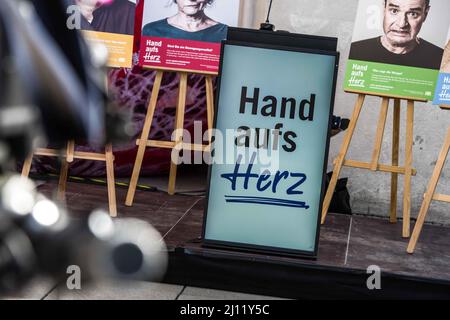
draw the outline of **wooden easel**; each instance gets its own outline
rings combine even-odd
[[[178,99],[176,110],[176,118],[175,125],[176,135],[174,141],[169,141],[149,140],[150,132],[152,124],[160,90],[162,78],[166,70],[157,70],[152,92],[147,112],[141,137],[137,140],[138,150],[128,191],[126,201],[126,206],[132,206],[146,148],[153,147],[171,149],[181,149],[191,151],[206,151],[210,148],[212,136],[209,136],[209,145],[197,144],[189,144],[183,143],[182,131],[184,127],[187,88],[188,76],[188,72],[178,72],[180,79]],[[207,115],[208,129],[212,129],[214,116],[214,92],[212,74],[204,74],[206,83]],[[173,162],[178,160],[173,158],[171,162],[168,189],[168,194],[175,195],[175,190],[177,170],[177,164]]]
[[[403,227],[402,236],[406,238],[410,237],[410,215],[411,203],[410,199],[411,181],[412,176],[416,175],[416,170],[412,168],[413,125],[414,119],[414,104],[416,100],[407,100],[406,135],[405,158],[405,164],[402,168],[399,165],[400,115],[401,99],[397,97],[382,97],[381,109],[378,124],[373,152],[372,159],[369,163],[350,160],[346,160],[346,156],[352,139],[361,110],[365,100],[366,94],[360,93],[355,106],[348,130],[345,137],[338,156],[335,162],[334,171],[324,200],[322,212],[322,224],[325,223],[326,217],[341,170],[343,166],[370,170],[374,172],[378,171],[391,173],[391,192],[390,223],[397,223],[397,202],[398,174],[404,175],[403,217]],[[379,163],[383,139],[390,99],[394,99],[393,124],[392,165],[384,165]]]
[[[441,150],[434,170],[426,192],[424,198],[412,235],[409,244],[407,248],[407,252],[411,254],[414,253],[417,243],[419,237],[421,232],[430,206],[432,201],[438,201],[443,202],[450,203],[450,195],[445,195],[436,193],[436,189],[450,149],[450,127],[447,133],[443,148]],[[443,109],[450,109],[450,106],[442,106]]]
[[[115,186],[114,167],[114,158],[112,144],[107,144],[105,147],[105,152],[103,153],[81,152],[75,151],[75,141],[68,141],[66,149],[63,153],[59,150],[44,148],[37,148],[25,161],[22,170],[22,176],[28,177],[31,169],[33,156],[35,155],[40,156],[61,157],[63,158],[61,166],[58,188],[57,199],[61,201],[65,201],[65,194],[69,168],[69,165],[76,159],[90,160],[97,161],[102,161],[106,162],[107,184],[108,194],[109,212],[111,217],[117,217],[117,210]],[[109,85],[108,78],[105,74],[104,83],[104,88],[107,93]]]
[[[107,144],[105,148],[105,153],[101,153],[81,152],[75,151],[75,145],[74,141],[69,141],[66,150],[63,152],[53,149],[41,148],[34,151],[32,155],[25,160],[22,170],[22,176],[28,177],[31,169],[32,161],[34,155],[42,156],[59,157],[63,157],[60,174],[57,197],[59,201],[65,201],[65,195],[69,166],[75,159],[102,161],[106,162],[107,182],[109,207],[110,217],[117,217],[117,211],[114,174],[114,158],[111,144]]]

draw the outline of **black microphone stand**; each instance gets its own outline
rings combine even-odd
[[[270,0],[268,12],[266,20],[264,23],[261,23],[260,28],[260,30],[270,31],[274,31],[275,30],[275,26],[274,25],[270,23],[270,15],[271,11],[272,3],[273,0]]]

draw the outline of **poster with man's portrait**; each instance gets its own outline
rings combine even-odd
[[[448,17],[450,10],[450,1],[446,0],[360,0],[355,24],[353,37],[347,67],[344,87],[346,91],[392,97],[405,98],[415,100],[433,100],[434,93],[444,51],[447,41],[447,34],[450,24]]]
[[[139,62],[141,66],[157,69],[183,71],[197,73],[214,74],[218,73],[222,40],[226,39],[228,26],[238,26],[240,7],[241,0],[144,0],[144,9],[142,23],[142,35]]]
[[[132,67],[132,61],[134,33],[136,6],[136,0],[73,0],[78,9],[81,14],[81,28],[87,41],[93,44],[100,44],[106,47],[109,55],[108,66],[113,67]]]
[[[441,67],[440,71],[433,104],[443,106],[441,107],[450,108],[450,28],[449,30],[447,40],[447,44],[444,50],[443,58],[441,63]]]

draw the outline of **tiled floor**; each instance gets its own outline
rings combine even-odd
[[[412,255],[406,253],[406,248],[408,244],[409,240],[400,238],[401,231],[402,227],[400,223],[392,225],[383,219],[375,218],[368,218],[360,216],[355,216],[352,220],[352,224],[347,261],[348,266],[354,268],[366,268],[370,265],[377,265],[383,270],[392,273],[439,279],[450,280],[450,228],[446,227],[427,225],[424,228],[418,243],[415,253]]]
[[[41,280],[32,283],[21,292],[4,296],[0,296],[0,300],[16,300],[20,299],[27,300],[277,300],[279,298],[233,292],[182,286],[159,283],[141,282],[108,282],[98,283],[79,290],[68,290],[63,285],[56,287],[55,283],[50,280]]]
[[[318,260],[307,263],[329,266],[364,269],[373,264],[377,265],[387,272],[450,280],[450,251],[447,246],[450,242],[450,228],[436,225],[425,225],[414,255],[410,255],[406,253],[407,240],[401,237],[402,223],[392,224],[386,219],[361,216],[336,215],[330,214],[327,218],[326,224],[321,227],[321,231]],[[168,247],[188,246],[199,247],[193,241],[201,236],[205,198],[198,196],[170,196],[162,192],[155,192],[137,191],[133,207],[123,206],[127,190],[123,188],[117,188],[117,196],[119,217],[130,217],[142,219],[153,225],[163,236]],[[100,206],[106,206],[106,188],[102,186],[76,183],[69,183],[67,190],[67,206],[74,215],[84,215]],[[50,196],[56,187],[56,181],[50,181],[40,186],[38,190]]]
[[[0,295],[0,300],[16,300],[20,299],[27,300],[39,300],[44,299],[47,295],[53,291],[56,286],[56,284],[53,280],[45,278],[40,278],[32,281],[24,288],[19,292],[15,292],[4,295],[4,296]]]
[[[401,223],[391,224],[385,219],[360,216],[335,215],[331,214],[327,217],[327,222],[321,229],[319,256],[316,261],[308,261],[290,258],[274,258],[291,264],[316,265],[363,270],[372,265],[377,265],[385,272],[411,276],[446,280],[450,281],[450,251],[447,246],[450,242],[450,228],[432,225],[425,225],[415,255],[406,254],[407,240],[401,238]],[[139,218],[150,223],[160,232],[169,248],[183,247],[195,251],[204,250],[198,242],[202,229],[204,205],[204,198],[200,196],[170,196],[162,192],[137,191],[133,208],[123,206],[127,190],[123,188],[117,188],[119,219],[125,217]],[[268,297],[233,292],[204,289],[175,285],[138,282],[126,285],[114,283],[103,283],[91,288],[85,288],[80,291],[70,291],[62,289],[54,289],[55,283],[39,280],[24,291],[9,298],[40,299],[159,299],[164,300],[187,299],[263,299]],[[107,192],[104,186],[73,183],[69,183],[67,190],[67,206],[74,217],[82,216],[99,207],[107,207]],[[52,195],[56,187],[56,181],[49,181],[39,186],[39,190],[48,196]],[[253,256],[258,259],[258,255]]]

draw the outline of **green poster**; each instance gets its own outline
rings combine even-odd
[[[363,61],[353,60],[349,60],[347,66],[344,91],[357,92],[376,94],[384,96],[407,98],[412,98],[420,100],[432,100],[436,86],[436,82],[439,72],[438,70],[393,65]]]
[[[450,10],[450,0],[360,0],[354,30],[345,77],[344,90],[350,92],[360,93],[417,100],[433,100],[445,45],[450,22],[447,15]]]

